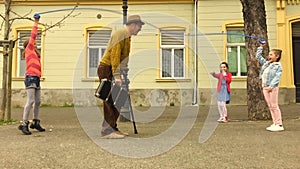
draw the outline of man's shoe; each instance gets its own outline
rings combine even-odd
[[[277,131],[283,131],[284,130],[283,126],[275,125],[274,125],[270,127],[269,130],[270,131],[276,132]]]
[[[125,132],[119,130],[118,132],[117,130],[117,134],[119,134],[125,136],[129,136],[129,133]]]
[[[105,135],[100,138],[105,139],[122,139],[126,136],[118,134],[116,132],[112,132],[112,133]]]

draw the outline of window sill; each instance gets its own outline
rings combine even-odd
[[[193,80],[189,79],[155,79],[156,82],[190,82]],[[99,79],[97,78],[84,78],[80,81],[85,82],[99,82]]]
[[[25,79],[25,77],[12,77],[12,81],[24,81]],[[40,80],[40,81],[44,81],[45,79],[45,77],[41,77]]]
[[[247,79],[247,77],[234,77],[233,75],[232,80],[233,81],[246,81]]]
[[[156,82],[190,82],[193,80],[189,79],[155,79]]]
[[[84,82],[99,82],[99,79],[97,78],[82,78],[81,81]]]

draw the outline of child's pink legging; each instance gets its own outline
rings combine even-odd
[[[277,87],[273,88],[271,92],[267,91],[268,87],[263,87],[263,93],[266,101],[268,105],[269,109],[271,113],[272,119],[274,124],[278,125],[282,125],[282,121],[281,112],[278,105],[278,97],[279,87]]]
[[[227,117],[227,113],[226,102],[222,101],[218,101],[218,111],[219,109],[220,118],[224,118]]]

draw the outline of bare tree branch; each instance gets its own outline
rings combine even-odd
[[[1,13],[0,16],[4,21],[5,19],[5,18]]]
[[[52,28],[58,26],[60,26],[66,18],[71,17],[75,17],[81,14],[79,13],[76,15],[67,15],[65,16],[60,20],[56,23],[52,25],[47,25],[47,24],[44,26],[48,27],[44,30],[43,31],[43,32],[47,31]]]
[[[5,22],[5,18],[3,18],[3,19],[0,26],[0,33],[2,30],[3,26]],[[2,14],[1,17],[3,17]]]
[[[57,26],[60,26],[63,22],[64,21],[69,17],[75,17],[81,14],[79,13],[75,15],[72,15],[72,14],[78,6],[78,4],[76,4],[72,10],[65,16],[57,22],[56,23],[52,25],[52,24],[50,25],[42,23],[38,23],[41,25],[45,26],[47,28],[41,31],[43,32],[37,33],[40,34],[49,30]],[[19,17],[11,19],[11,21],[13,21],[17,19],[25,19],[29,20],[34,21],[32,18],[26,17],[21,16],[16,13],[13,14],[16,14],[18,17],[19,15]],[[15,42],[20,39],[26,37],[24,36],[20,37],[19,37],[13,41],[15,41]],[[27,14],[23,16],[29,15],[30,14]]]
[[[32,10],[31,10],[27,13],[22,16],[12,10],[11,11],[11,12],[19,17],[25,17],[32,13]]]
[[[51,25],[44,30],[42,31],[44,32],[54,27],[59,26],[60,26],[60,25],[66,18],[71,17],[75,17],[79,15],[80,13],[76,15],[72,16],[72,14],[78,6],[78,3],[70,12],[70,13],[65,16],[60,20],[56,23],[52,25]]]
[[[11,25],[15,20],[20,19],[25,19],[33,21],[35,21],[31,18],[27,16],[33,11],[31,9],[30,12],[29,12],[22,16],[12,10],[11,9],[11,13],[15,14],[15,15],[19,17],[12,18],[8,20],[11,21]]]

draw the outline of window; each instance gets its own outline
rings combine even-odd
[[[243,28],[227,28],[227,44],[226,49],[227,55],[227,60],[229,67],[229,72],[231,72],[233,76],[239,77],[243,77],[247,76],[247,66],[246,62],[247,62],[246,54],[245,41],[245,37],[241,35],[245,34],[244,33]]]
[[[103,55],[106,49],[108,41],[109,41],[111,34],[111,30],[106,29],[102,29],[100,30],[88,30],[88,36],[87,55],[88,55],[87,60],[87,73],[88,71],[87,77],[91,78],[95,78],[98,77],[97,74],[97,69],[99,62],[99,61]]]
[[[16,76],[19,77],[23,77],[25,76],[26,66],[26,62],[25,58],[22,57],[22,54],[24,50],[23,43],[30,38],[31,32],[31,30],[19,30],[18,32],[18,36],[19,40],[18,41],[18,45],[17,66],[17,71]],[[36,39],[36,43],[38,51],[41,53],[41,39],[42,31],[38,31]]]
[[[161,52],[160,63],[160,77],[163,78],[174,78],[176,79],[185,77],[185,30],[181,29],[162,29],[160,33],[161,33],[160,40],[160,48]]]

